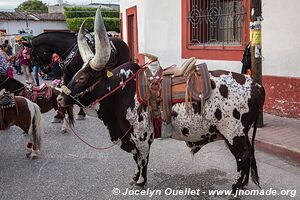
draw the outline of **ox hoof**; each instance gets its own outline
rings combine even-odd
[[[144,190],[147,186],[147,182],[145,183],[141,183],[139,184],[135,182],[136,183],[132,185],[132,190],[141,191],[139,190]]]
[[[53,118],[51,122],[52,123],[62,123],[64,121],[62,119],[58,118]]]
[[[37,154],[36,154],[32,152],[31,153],[27,153],[26,156],[27,158],[32,160],[37,158]]]
[[[84,120],[85,118],[85,116],[81,115],[77,115],[76,120]]]
[[[68,133],[68,129],[63,129],[61,130],[63,134]]]
[[[132,187],[132,190],[136,191],[140,191],[144,189],[145,188],[136,184],[135,183]]]
[[[235,194],[230,194],[232,195],[228,195],[227,198],[229,200],[238,200],[239,198],[240,197],[233,195]]]
[[[136,184],[136,182],[137,181],[133,180],[128,184],[132,186]]]

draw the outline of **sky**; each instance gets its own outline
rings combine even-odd
[[[27,0],[0,0],[0,10],[11,10],[15,8],[20,4]],[[73,4],[84,5],[88,4],[92,2],[93,3],[119,3],[120,0],[64,0],[64,2],[66,2],[70,4]],[[57,0],[42,0],[44,3],[52,5],[57,3]]]

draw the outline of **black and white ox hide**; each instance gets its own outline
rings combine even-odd
[[[252,179],[259,187],[259,180],[254,152],[254,147],[249,140],[248,133],[254,123],[254,129],[253,142],[255,137],[256,127],[256,123],[259,112],[262,108],[264,101],[265,94],[262,86],[248,76],[231,72],[223,71],[211,71],[210,76],[212,91],[211,97],[205,103],[201,114],[201,104],[192,104],[192,112],[187,112],[185,103],[177,103],[172,106],[172,127],[171,138],[186,141],[187,145],[193,153],[197,152],[206,144],[220,139],[225,140],[228,147],[236,159],[237,165],[237,171],[241,173],[237,181],[232,185],[233,191],[244,187],[248,183],[250,171],[251,171]],[[136,170],[133,178],[134,188],[138,189],[144,186],[147,181],[147,168],[149,159],[150,147],[154,139],[154,130],[149,110],[149,107],[140,105],[137,99],[136,88],[136,79],[132,79],[127,84],[105,99],[100,104],[98,115],[99,119],[102,120],[108,129],[112,141],[118,141],[122,149],[133,154],[133,157],[136,163]],[[64,106],[77,103],[71,96],[76,96],[78,101],[87,107],[90,104],[96,99],[103,96],[121,84],[141,68],[135,63],[126,63],[113,70],[113,76],[108,78],[105,68],[105,58],[100,62],[94,61],[97,59],[95,55],[92,59],[87,59],[83,67],[75,76],[68,85],[64,93],[58,99],[59,103]],[[96,27],[95,32],[100,41],[102,48],[99,50],[103,51],[104,47],[108,47],[105,43],[105,29],[99,10],[96,16],[98,24],[102,27]],[[92,79],[88,76],[99,76],[101,81],[90,83]],[[79,33],[78,40],[82,40],[80,36],[84,34],[84,26],[82,26]],[[93,84],[94,91],[85,90]],[[82,52],[84,49],[84,45],[80,46]],[[130,133],[123,137],[129,129]],[[106,53],[98,53],[103,55]],[[84,40],[78,42],[84,42]]]

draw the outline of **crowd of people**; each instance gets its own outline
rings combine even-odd
[[[30,56],[30,49],[23,45],[24,40],[21,39],[16,41],[14,48],[10,45],[8,39],[2,44],[0,46],[0,74],[7,73],[10,78],[14,78],[14,74],[20,75],[24,74],[26,82],[26,84],[39,86],[39,77],[46,80],[50,80],[61,79],[62,73],[59,65],[60,59],[58,55],[54,53],[52,57],[52,61],[50,65],[46,66],[44,70],[40,70],[39,66],[33,63]]]

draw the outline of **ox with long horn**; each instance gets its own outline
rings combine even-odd
[[[97,71],[101,71],[105,66],[109,60],[111,52],[111,48],[109,40],[103,20],[100,9],[99,7],[96,12],[95,22],[94,23],[95,45],[95,56],[94,54],[90,48],[87,42],[85,37],[86,33],[85,30],[86,20],[83,22],[80,28],[78,35],[78,44],[79,50],[83,60],[85,63],[89,62],[90,67],[95,70]]]

